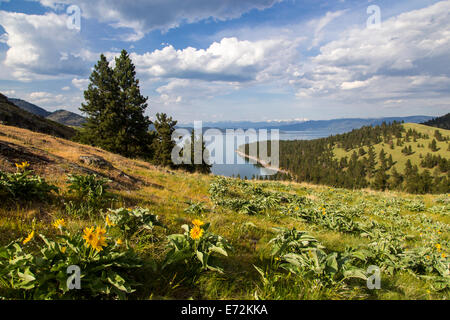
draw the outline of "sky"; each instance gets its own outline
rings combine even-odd
[[[450,1],[400,0],[359,1],[353,0],[182,0],[0,0],[0,92],[10,97],[21,98],[51,111],[63,109],[78,113],[84,99],[83,92],[89,84],[89,75],[102,52],[112,63],[123,48],[128,51],[136,67],[142,94],[149,97],[147,113],[152,119],[157,112],[165,112],[181,123],[196,121],[264,121],[304,119],[320,120],[350,117],[374,117],[420,115],[438,116],[450,112]]]

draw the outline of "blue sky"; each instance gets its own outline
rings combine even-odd
[[[148,115],[154,116],[156,112],[165,112],[181,122],[194,121],[320,119],[351,117],[376,117],[424,114],[435,116],[450,112],[450,1],[399,0],[392,1],[250,0],[98,0],[0,0],[0,91],[8,96],[25,99],[49,110],[65,109],[76,112],[83,101],[83,90],[87,88],[90,71],[102,52],[112,61],[122,48],[129,52],[137,68],[143,94],[149,97]],[[69,6],[76,6],[81,12],[81,30],[68,27]],[[367,9],[374,6],[380,12],[380,21],[374,26],[373,12]]]

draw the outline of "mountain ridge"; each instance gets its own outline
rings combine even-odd
[[[17,98],[7,98],[9,102],[30,113],[67,126],[81,127],[83,123],[87,122],[85,117],[70,111],[61,109],[53,112],[48,111],[45,109],[29,102],[25,100]]]

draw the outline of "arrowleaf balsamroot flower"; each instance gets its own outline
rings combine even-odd
[[[35,234],[34,230],[23,240],[23,244],[25,244],[32,240],[33,236],[34,238],[34,232]]]
[[[89,228],[85,227],[84,232],[83,238],[85,239],[87,247],[88,246],[90,246],[98,252],[102,251],[105,246],[107,245],[106,241],[106,237],[104,235],[106,234],[106,230],[100,227],[97,227],[94,232],[94,227]]]
[[[20,170],[24,170],[28,168],[29,168],[30,164],[27,162],[22,162],[21,164],[17,163],[15,163],[16,168]]]
[[[197,226],[196,226],[190,230],[190,235],[192,239],[197,240],[201,238],[204,232],[204,230]]]
[[[109,216],[106,216],[106,219],[105,219],[107,226],[112,227],[110,226],[115,226],[115,225],[109,218]]]
[[[64,219],[57,219],[53,224],[54,227],[58,229],[62,229],[61,228],[66,226],[66,223]]]
[[[204,225],[204,222],[198,219],[194,219],[192,222],[193,225],[197,227],[200,227]]]

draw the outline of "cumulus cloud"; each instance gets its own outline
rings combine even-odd
[[[100,0],[96,1],[86,0],[38,0],[42,5],[53,8],[59,4],[77,5],[81,7],[83,16],[87,18],[94,18],[107,23],[116,28],[128,28],[135,31],[125,36],[126,40],[133,41],[139,40],[147,33],[153,30],[161,30],[165,31],[179,26],[183,23],[192,23],[208,19],[213,19],[223,21],[239,17],[243,14],[253,9],[264,10],[283,0],[191,0],[187,1],[171,0],[136,0],[132,1],[126,0]]]
[[[195,79],[200,80],[234,82],[245,82],[255,80],[262,80],[269,75],[274,76],[280,75],[286,71],[296,54],[296,41],[291,41],[270,39],[252,42],[248,41],[241,41],[236,38],[225,38],[218,42],[214,42],[206,50],[189,47],[182,50],[177,50],[172,46],[166,46],[165,48],[141,55],[132,53],[132,58],[140,71],[150,77],[163,78]]]
[[[364,100],[375,100],[405,101],[409,99],[428,97],[441,98],[450,94],[450,59],[450,1],[442,1],[425,8],[404,13],[383,22],[380,29],[368,29],[354,28],[343,33],[339,38],[324,45],[320,49],[320,53],[308,60],[297,75],[293,75],[290,83],[298,88],[297,96],[302,97],[328,97],[347,101]]]
[[[40,92],[33,92],[29,94],[27,100],[37,105],[50,105],[64,103],[65,99],[64,95],[58,94],[53,94],[48,92],[44,92],[38,91]]]
[[[7,51],[4,65],[13,69],[13,77],[23,80],[28,80],[35,75],[44,76],[52,76],[64,74],[80,75],[88,73],[88,65],[86,63],[86,50],[82,48],[82,41],[79,35],[76,31],[67,28],[67,16],[53,13],[48,13],[44,15],[30,15],[19,13],[0,11],[0,24],[5,30],[4,40],[9,48]]]
[[[72,85],[82,91],[86,90],[89,84],[89,79],[82,79],[74,78],[72,81]]]

